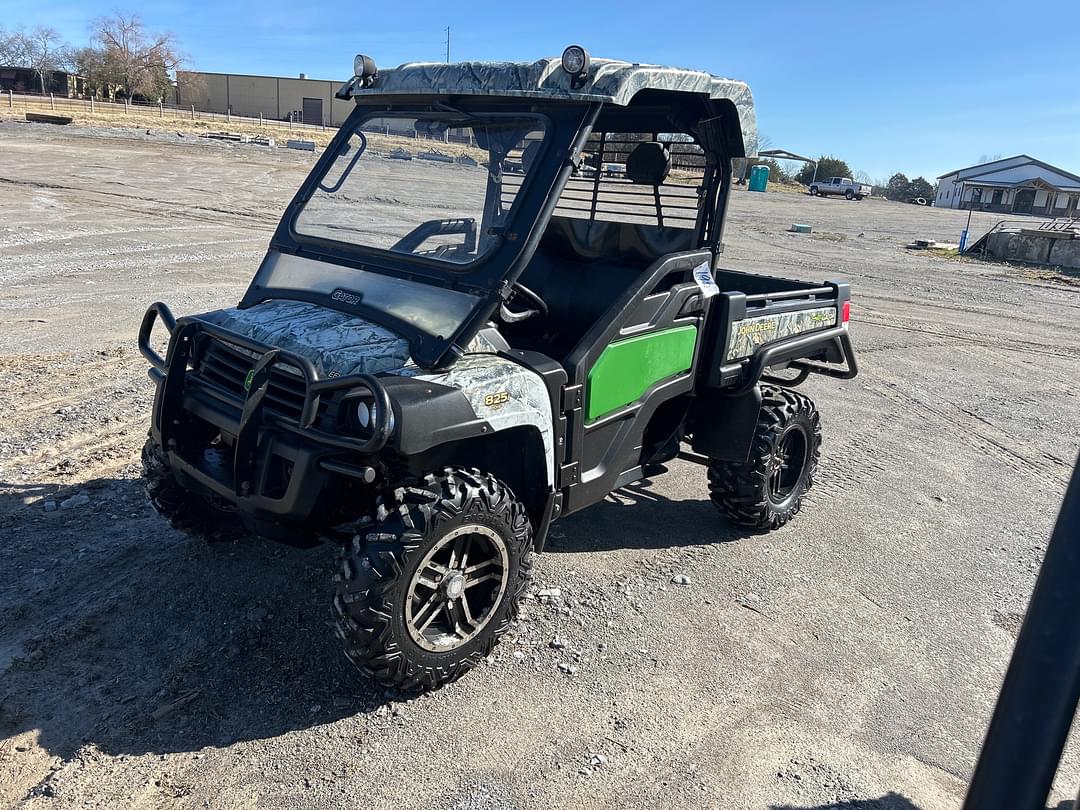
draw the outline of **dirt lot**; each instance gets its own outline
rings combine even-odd
[[[34,807],[376,807],[707,806],[723,808],[951,808],[961,800],[1080,439],[1080,289],[1018,269],[906,252],[900,245],[918,236],[956,241],[964,214],[874,201],[859,203],[782,194],[736,193],[727,230],[729,267],[807,279],[848,278],[854,287],[854,334],[863,373],[854,381],[813,380],[806,386],[822,410],[826,440],[819,479],[799,519],[771,536],[743,536],[717,516],[705,496],[703,470],[683,464],[560,523],[536,568],[535,588],[560,588],[560,600],[529,603],[523,619],[487,665],[440,692],[406,702],[375,688],[349,668],[328,626],[329,550],[295,551],[255,540],[206,547],[168,529],[144,502],[136,462],[150,408],[150,385],[133,339],[146,303],[163,298],[181,315],[236,302],[284,205],[313,159],[305,153],[0,123],[0,650],[0,804]],[[1055,803],[1076,794],[1080,763],[1074,746],[1065,760]],[[814,224],[811,236],[786,233],[792,221]]]

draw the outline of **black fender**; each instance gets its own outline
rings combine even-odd
[[[405,456],[417,455],[439,445],[475,437],[489,435],[493,432],[489,423],[477,415],[465,395],[460,389],[410,377],[382,376],[378,378],[389,395],[394,412],[396,425],[386,446]]]
[[[522,425],[497,431],[485,420],[477,416],[467,398],[460,389],[415,378],[386,376],[380,378],[391,399],[396,425],[387,447],[401,455],[411,473],[421,475],[446,466],[474,467],[493,475],[509,487],[517,499],[524,504],[533,524],[535,549],[541,550],[552,518],[554,493],[547,483],[546,470],[547,461],[540,432],[534,425]]]
[[[742,462],[748,458],[762,404],[762,394],[759,386],[755,385],[745,392],[732,394],[716,388],[707,388],[694,400],[690,414],[690,422],[692,433],[691,447],[695,452],[716,460]]]

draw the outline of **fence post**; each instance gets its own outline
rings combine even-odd
[[[55,101],[54,94],[50,92],[50,100],[51,108],[54,112],[55,110]]]
[[[194,121],[196,116],[195,115],[195,106],[193,103],[191,106],[191,120]]]
[[[231,123],[231,107],[227,107],[226,119],[227,123]]]
[[[261,110],[259,114],[260,127],[262,128],[264,125],[263,114]]]
[[[90,96],[90,111],[92,115],[95,111],[95,101],[94,96]]]
[[[164,117],[163,110],[163,104],[159,99],[159,117],[162,118]]]
[[[9,89],[8,93],[9,97],[9,109],[13,109],[13,94],[12,90]]]
[[[125,98],[125,115],[130,114],[130,100],[129,98]]]

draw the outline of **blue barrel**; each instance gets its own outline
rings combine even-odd
[[[769,173],[769,168],[767,165],[759,164],[751,168],[748,187],[749,191],[765,192],[767,188]]]

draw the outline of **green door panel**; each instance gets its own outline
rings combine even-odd
[[[687,325],[650,333],[611,343],[605,348],[588,374],[586,394],[586,421],[592,421],[637,400],[654,384],[691,368],[697,339],[697,326]]]

